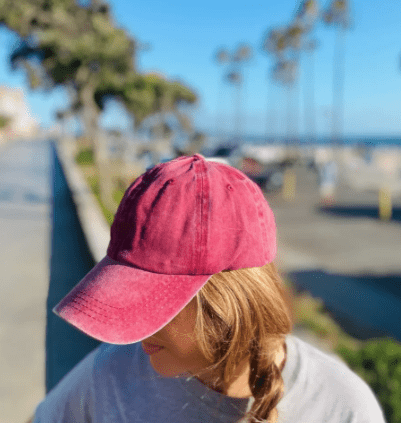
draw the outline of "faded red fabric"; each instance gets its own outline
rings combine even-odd
[[[186,306],[212,275],[221,271],[262,266],[276,258],[276,227],[273,213],[258,186],[239,170],[227,165],[206,160],[203,156],[198,154],[189,157],[185,156],[156,166],[138,178],[127,190],[118,208],[111,230],[111,238],[106,256],[52,311],[89,335],[104,342],[119,344],[134,343],[151,336],[169,322]]]

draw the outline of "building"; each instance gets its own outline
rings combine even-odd
[[[23,90],[19,88],[13,88],[4,86],[0,86],[0,115],[10,119],[9,123],[0,130],[0,143],[8,139],[18,139],[23,138],[28,139],[34,137],[38,133],[39,127],[38,123],[33,117],[26,102],[25,96]]]

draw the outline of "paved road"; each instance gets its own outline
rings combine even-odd
[[[0,266],[2,274],[0,285],[0,423],[25,422],[45,393],[45,337],[46,303],[48,284],[49,237],[50,229],[50,190],[49,169],[50,151],[47,142],[16,142],[0,148]]]
[[[295,283],[301,289],[305,289],[323,300],[327,308],[348,333],[360,339],[389,335],[401,341],[401,331],[398,323],[401,310],[401,197],[394,199],[395,211],[393,220],[386,222],[380,221],[377,217],[378,202],[377,193],[361,192],[355,191],[343,185],[338,188],[336,205],[325,210],[320,207],[316,174],[303,168],[296,168],[297,187],[295,200],[291,202],[285,202],[280,194],[267,194],[266,196],[275,213],[278,230],[278,265]]]
[[[388,222],[382,222],[376,218],[378,207],[378,194],[374,193],[355,191],[343,185],[339,187],[337,194],[337,204],[333,207],[324,210],[320,209],[317,179],[314,173],[303,168],[296,168],[297,183],[296,196],[293,202],[284,201],[280,194],[267,194],[267,198],[275,213],[278,230],[278,257],[282,268],[287,271],[324,269],[330,272],[347,275],[370,274],[374,275],[393,274],[401,275],[401,197],[394,198],[395,218]]]

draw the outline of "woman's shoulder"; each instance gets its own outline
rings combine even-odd
[[[292,353],[297,361],[299,372],[303,369],[304,375],[314,379],[316,383],[323,382],[328,385],[340,387],[346,390],[350,387],[358,386],[358,391],[363,390],[370,389],[369,385],[356,373],[352,370],[344,360],[340,356],[336,354],[300,338],[295,335],[290,335],[287,339],[287,345],[292,343]]]
[[[358,374],[353,371],[341,357],[308,342],[294,335],[289,335],[287,339],[287,348],[290,352],[288,357],[290,361],[286,376],[288,381],[292,386],[293,393],[303,391],[303,398],[318,398],[325,403],[327,408],[333,409],[337,408],[343,413],[347,410],[348,415],[366,416],[366,421],[384,422],[381,408],[371,388]]]

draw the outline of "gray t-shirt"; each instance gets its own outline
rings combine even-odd
[[[233,423],[238,421],[252,405],[253,398],[232,398],[221,394],[209,388],[193,377],[166,378],[161,376],[152,368],[148,357],[143,351],[140,343],[126,345],[103,344],[90,353],[68,373],[37,407],[34,423],[102,422],[129,423]],[[286,339],[287,347],[287,360],[283,373],[285,388],[284,396],[278,405],[279,423],[385,423],[381,408],[370,387],[339,359],[323,352],[293,335],[288,335]]]

